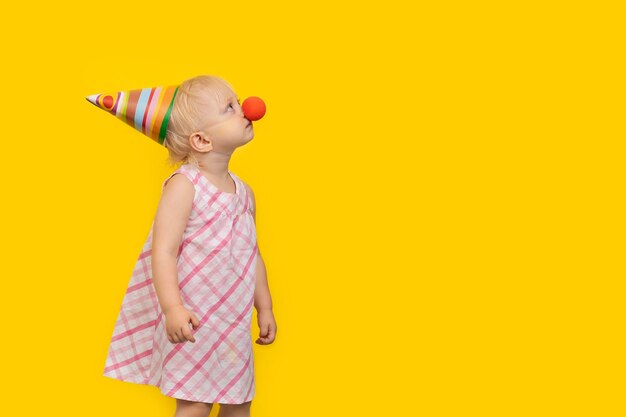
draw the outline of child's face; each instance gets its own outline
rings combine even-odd
[[[232,90],[227,90],[222,93],[220,98],[216,93],[208,91],[203,95],[202,111],[203,125],[199,128],[204,134],[205,139],[211,139],[213,148],[224,150],[232,150],[248,142],[254,137],[254,133],[251,121],[245,118],[237,96]]]

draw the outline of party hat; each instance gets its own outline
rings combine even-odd
[[[165,139],[166,132],[178,86],[162,86],[158,87],[138,89],[108,94],[96,94],[85,97],[88,101],[115,116],[145,135],[162,145]]]

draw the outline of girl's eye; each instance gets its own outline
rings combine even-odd
[[[234,109],[233,104],[234,103],[229,103],[229,107],[233,107]],[[240,104],[239,99],[238,98],[237,103],[239,106]]]

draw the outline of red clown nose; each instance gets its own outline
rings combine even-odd
[[[266,110],[266,106],[264,102],[260,97],[252,96],[245,99],[242,104],[242,109],[246,118],[251,121],[256,121],[262,118],[265,114]]]

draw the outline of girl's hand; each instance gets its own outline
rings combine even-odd
[[[260,331],[260,336],[255,342],[259,344],[265,345],[270,344],[275,340],[277,329],[277,327],[272,310],[262,310],[257,312],[257,319]]]
[[[168,340],[172,343],[182,343],[186,341],[190,341],[194,344],[195,340],[188,323],[191,323],[195,331],[200,323],[195,314],[189,311],[181,305],[171,307],[164,313],[165,317],[165,324]]]

